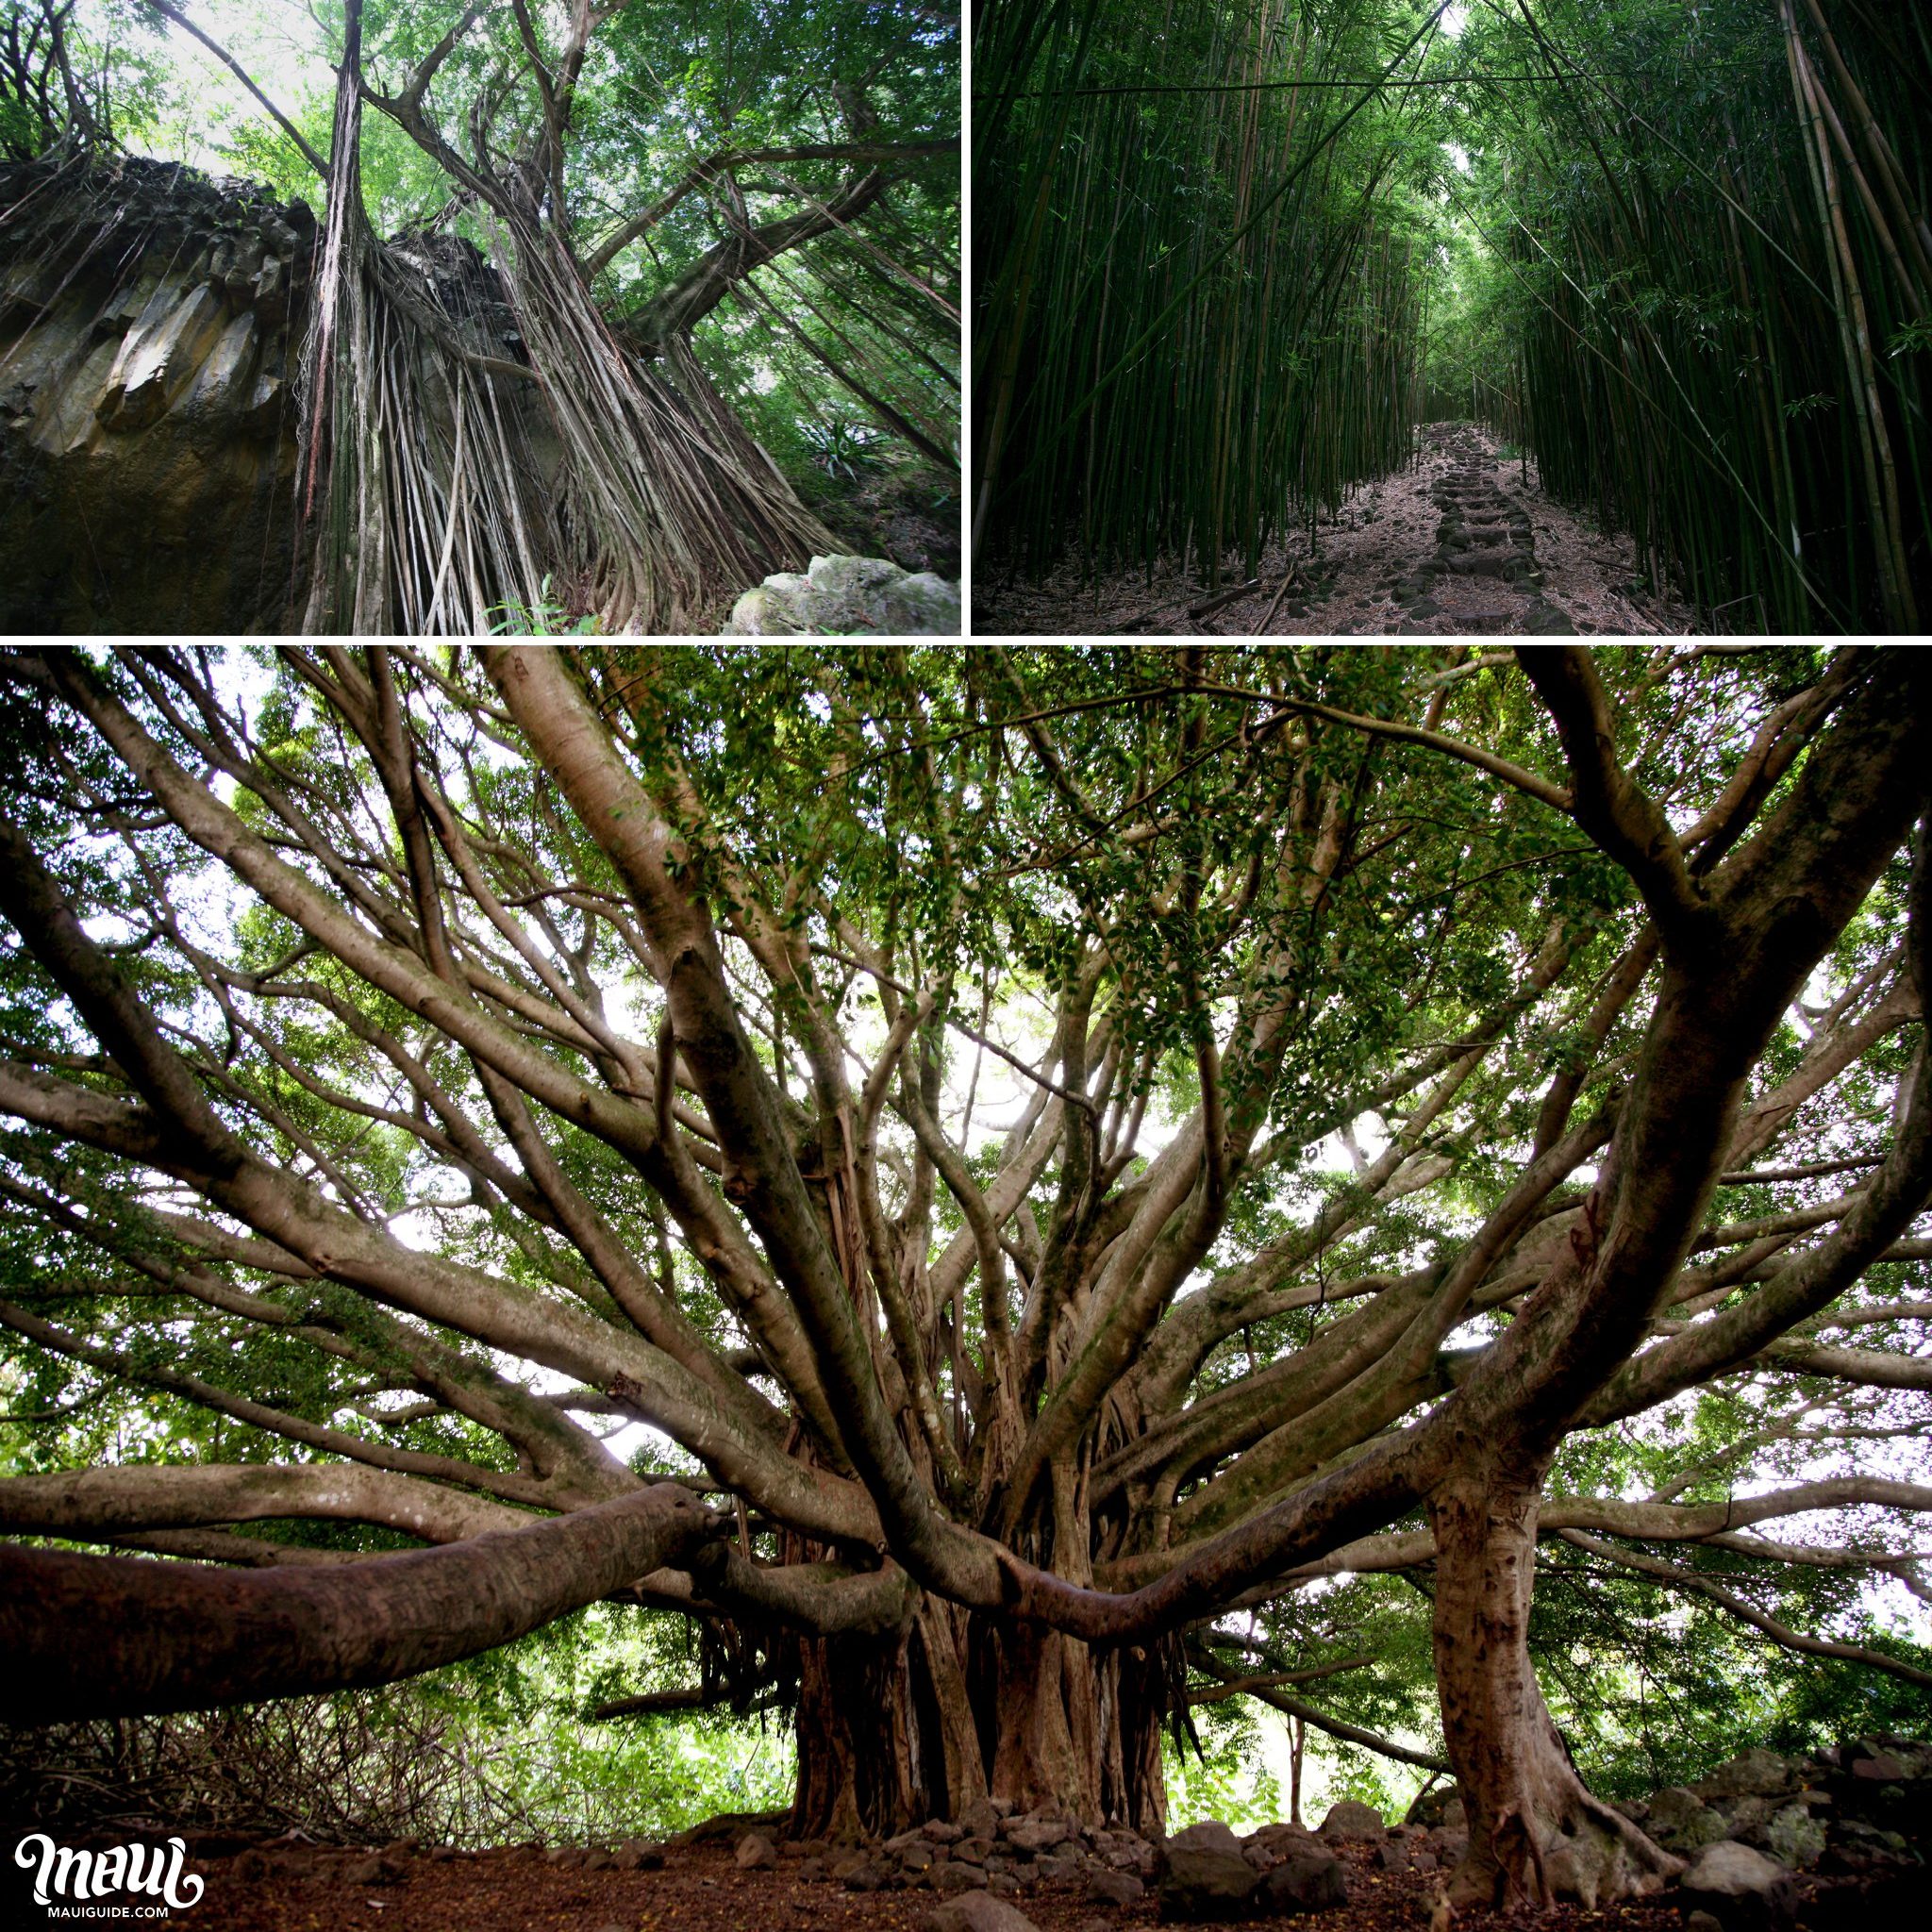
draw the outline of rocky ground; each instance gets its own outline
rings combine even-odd
[[[248,1846],[205,1840],[193,1846],[190,1869],[206,1878],[206,1896],[167,1923],[241,1932],[322,1932],[387,1926],[416,1932],[1113,1932],[1162,1924],[1229,1924],[1319,1916],[1323,1932],[1484,1932],[1534,1924],[1545,1932],[1879,1932],[1924,1923],[1924,1846],[1932,1837],[1932,1748],[1881,1738],[1802,1760],[1748,1751],[1693,1788],[1660,1790],[1630,1814],[1689,1864],[1678,1885],[1648,1898],[1602,1907],[1569,1900],[1548,1914],[1443,1913],[1441,1888],[1464,1845],[1459,1799],[1442,1790],[1394,1827],[1364,1805],[1338,1804],[1315,1831],[1276,1824],[1242,1836],[1210,1821],[1158,1841],[996,1806],[963,1824],[934,1824],[880,1844],[841,1847],[784,1841],[774,1821],[723,1821],[682,1840],[606,1847],[329,1847],[283,1839]]]
[[[957,583],[961,569],[960,507],[957,482],[927,462],[912,461],[866,469],[855,478],[818,479],[815,488],[801,490],[811,508],[853,554],[889,558],[908,573],[931,572]]]
[[[1254,588],[1224,601],[1191,584],[1176,568],[1150,582],[1138,571],[1084,583],[1072,564],[1031,586],[988,570],[975,587],[974,635],[1174,634],[1371,636],[1669,635],[1707,629],[1690,606],[1647,592],[1640,582],[1634,543],[1550,497],[1518,461],[1503,459],[1490,432],[1469,424],[1437,424],[1424,429],[1416,466],[1370,486],[1311,533],[1299,531],[1265,557]]]

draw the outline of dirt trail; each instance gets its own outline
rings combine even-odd
[[[1468,424],[1436,424],[1424,429],[1416,466],[1369,486],[1336,516],[1274,548],[1263,561],[1257,591],[1208,609],[1208,594],[1172,569],[1150,583],[1137,571],[1081,584],[1077,565],[1064,566],[1041,584],[1006,583],[993,575],[975,591],[974,630],[978,636],[1112,634],[1471,636],[1687,634],[1704,628],[1691,607],[1641,590],[1633,541],[1551,499],[1515,459],[1502,459],[1491,432]]]
[[[223,1932],[918,1932],[943,1894],[931,1890],[855,1890],[823,1877],[808,1879],[803,1859],[786,1856],[774,1871],[741,1871],[729,1848],[706,1846],[669,1852],[660,1871],[630,1873],[552,1864],[534,1850],[453,1856],[442,1852],[375,1858],[329,1853],[197,1861],[208,1883],[203,1905],[168,1922],[187,1931],[201,1920]],[[1348,1907],[1302,1923],[1313,1932],[1425,1932],[1440,1875],[1378,1870],[1368,1846],[1341,1848],[1350,1894]],[[1123,1907],[1096,1901],[1073,1880],[1029,1886],[1012,1902],[1037,1932],[1154,1932],[1158,1909],[1154,1891]],[[1666,1902],[1651,1898],[1618,1913],[1620,1932],[1678,1932],[1679,1916]],[[1573,1907],[1536,1924],[1538,1932],[1605,1932],[1608,1913],[1587,1919]],[[1506,1915],[1458,1914],[1455,1932],[1504,1932],[1517,1924]],[[383,1872],[372,1879],[363,1870],[380,1862]]]
[[[825,1878],[809,1879],[806,1862],[789,1846],[775,1870],[742,1871],[727,1846],[671,1850],[658,1871],[610,1870],[609,1853],[542,1853],[534,1847],[471,1854],[391,1849],[387,1855],[320,1850],[194,1857],[192,1868],[207,1879],[206,1895],[194,1908],[148,1923],[204,1932],[918,1932],[941,1895],[931,1890],[858,1891]],[[1347,1870],[1348,1905],[1295,1923],[1312,1932],[1427,1932],[1442,1880],[1440,1873],[1384,1868],[1374,1847],[1352,1843],[1335,1848]],[[1454,1932],[1682,1932],[1682,1894],[1668,1892],[1592,1910],[1567,1904],[1546,1913],[1465,1910],[1456,1915]],[[1906,1874],[1869,1889],[1855,1881],[1799,1880],[1799,1932],[1870,1932],[1911,1923]],[[1101,1903],[1072,1879],[1028,1886],[1015,1903],[1037,1932],[1156,1932],[1159,1905],[1154,1890],[1124,1907]],[[15,1924],[43,1923],[30,1909]]]

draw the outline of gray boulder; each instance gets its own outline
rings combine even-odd
[[[1003,1822],[1000,1827],[1001,1836],[1020,1852],[1036,1855],[1050,1851],[1065,1842],[1073,1834],[1069,1825],[1062,1820],[1030,1812],[1024,1817]]]
[[[1795,1924],[1796,1890],[1789,1873],[1775,1860],[1745,1845],[1726,1840],[1704,1848],[1678,1880],[1688,1907],[1708,1911],[1726,1932],[1791,1932]]]
[[[1203,1821],[1166,1841],[1158,1888],[1160,1920],[1165,1923],[1207,1923],[1252,1916],[1250,1902],[1261,1876],[1243,1855],[1232,1829],[1218,1821]]]
[[[1325,1851],[1325,1846],[1313,1833],[1304,1827],[1286,1823],[1275,1823],[1259,1827],[1242,1841],[1242,1849],[1250,1860],[1265,1870],[1291,1856]]]
[[[1777,1796],[1792,1789],[1796,1779],[1792,1763],[1768,1749],[1755,1747],[1720,1765],[1708,1777],[1690,1789],[1696,1797],[1706,1800],[1724,1798]]]
[[[985,1889],[989,1877],[983,1869],[962,1861],[950,1861],[933,1866],[928,1879],[932,1889],[942,1893],[955,1892],[964,1893]]]
[[[1241,1847],[1240,1840],[1228,1825],[1219,1820],[1202,1820],[1166,1840],[1166,1848],[1170,1852],[1206,1848],[1240,1853]]]
[[[1803,1805],[1793,1805],[1777,1811],[1763,1828],[1765,1842],[1772,1855],[1787,1867],[1797,1868],[1813,1865],[1824,1851],[1827,1836],[1824,1824]]]
[[[1332,1855],[1318,1851],[1293,1854],[1268,1873],[1257,1889],[1256,1899],[1267,1915],[1284,1917],[1307,1915],[1345,1907],[1348,1902],[1347,1887],[1341,1861]]]
[[[887,559],[837,555],[813,558],[807,573],[771,575],[739,598],[721,634],[728,636],[842,635],[959,635],[960,605],[957,588],[931,573],[908,574]]]
[[[1657,1843],[1674,1852],[1688,1855],[1726,1836],[1726,1824],[1723,1816],[1684,1787],[1669,1787],[1651,1797],[1643,1822],[1644,1829]]]
[[[1459,1786],[1449,1784],[1431,1786],[1418,1794],[1406,1814],[1404,1823],[1432,1827],[1450,1822],[1446,1814],[1453,1801],[1459,1808],[1462,1803]]]
[[[1332,1841],[1375,1841],[1386,1835],[1386,1824],[1380,1813],[1366,1804],[1344,1800],[1332,1806],[1319,1828],[1319,1836]]]
[[[1089,1871],[1086,1880],[1084,1896],[1093,1902],[1124,1907],[1137,1902],[1144,1896],[1145,1887],[1138,1875],[1132,1872],[1103,1867]]]
[[[919,1922],[921,1932],[1039,1932],[1033,1922],[1013,1906],[985,1890],[958,1893],[937,1907]]]

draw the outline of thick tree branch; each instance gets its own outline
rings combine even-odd
[[[11,1666],[0,1683],[0,1716],[16,1724],[169,1711],[390,1683],[503,1644],[670,1561],[687,1557],[730,1526],[682,1488],[666,1484],[550,1521],[432,1550],[289,1574],[232,1574],[182,1564],[73,1555],[9,1545],[0,1548],[0,1650]]]
[[[587,278],[599,275],[625,248],[650,231],[690,195],[736,168],[754,164],[824,159],[861,161],[883,166],[958,154],[958,139],[926,142],[858,142],[802,144],[787,147],[722,150],[701,160],[671,190],[613,230],[582,262]]]

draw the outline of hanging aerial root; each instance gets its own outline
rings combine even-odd
[[[675,380],[625,350],[597,308],[574,261],[555,235],[498,226],[495,248],[505,287],[542,388],[562,453],[556,491],[571,548],[565,566],[587,588],[607,630],[676,631],[708,621],[729,595],[775,570],[797,567],[832,540],[806,510],[761,450],[735,425],[683,343],[671,356]]]

